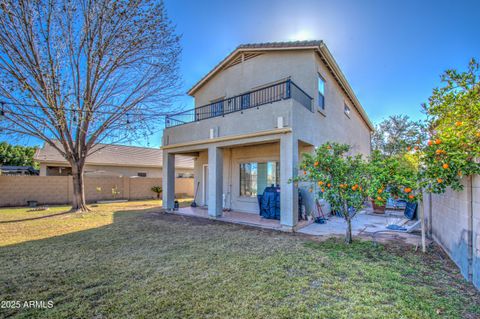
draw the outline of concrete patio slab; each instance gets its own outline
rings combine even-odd
[[[197,217],[214,219],[220,221],[251,226],[267,229],[286,231],[282,226],[279,220],[267,219],[263,218],[256,213],[251,213],[232,211],[223,211],[222,216],[216,217],[212,217],[208,215],[208,209],[205,207],[184,207],[176,211],[170,212],[172,213],[187,216],[192,216]],[[306,221],[300,221],[296,228],[300,228],[304,227],[309,223]]]
[[[355,216],[352,221],[352,231],[353,235],[359,235],[363,233],[372,233],[384,229],[386,225],[399,222],[402,218],[394,215],[377,215],[365,212],[361,212]],[[345,235],[347,225],[344,218],[336,216],[330,216],[325,224],[317,224],[315,223],[307,226],[299,230],[298,232],[313,235]]]
[[[280,231],[287,231],[282,226],[278,220],[265,219],[255,213],[250,213],[234,211],[223,211],[223,215],[214,218],[208,215],[208,209],[205,207],[185,207],[175,211],[167,211],[170,213],[185,216],[189,216],[215,220],[224,222]],[[387,225],[392,224],[396,224],[405,219],[402,213],[393,210],[388,211],[384,214],[375,214],[369,211],[363,211],[357,214],[352,221],[352,230],[353,236],[358,236],[366,238],[373,238],[373,234],[378,231],[384,230]],[[344,236],[346,231],[346,223],[342,217],[330,216],[325,224],[317,224],[307,221],[300,221],[295,229],[297,233],[313,236],[317,236],[326,238],[334,236]],[[377,242],[391,242],[400,241],[417,246],[421,245],[419,233],[409,233],[387,232],[374,235]],[[407,225],[416,222],[410,220]],[[431,243],[427,239],[427,244]]]
[[[379,231],[385,230],[387,225],[394,224],[400,224],[405,222],[406,228],[417,221],[406,221],[402,213],[394,211],[388,211],[384,214],[376,214],[369,211],[362,211],[355,216],[352,221],[352,232],[353,236],[359,236],[371,238],[380,242],[401,240],[406,243],[419,246],[421,241],[419,232],[414,233],[388,232],[375,233]],[[314,223],[301,228],[296,232],[316,236],[323,236],[327,237],[334,236],[345,236],[347,225],[344,218],[336,216],[330,216],[325,224],[318,224]],[[430,244],[429,239],[426,244]]]

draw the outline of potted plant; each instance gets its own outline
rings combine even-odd
[[[152,192],[156,193],[157,199],[160,199],[160,195],[162,192],[162,187],[160,186],[155,186],[151,187]]]

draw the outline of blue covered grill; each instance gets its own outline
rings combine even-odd
[[[268,219],[273,219],[280,220],[280,187],[270,186],[272,187],[266,187],[262,195],[257,195],[259,206],[259,213],[261,217]]]

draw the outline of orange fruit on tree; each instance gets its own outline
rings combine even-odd
[[[383,200],[382,197],[378,196],[377,199],[378,201],[382,201]]]
[[[406,193],[409,193],[413,190],[409,187],[408,187],[404,189],[405,194]]]
[[[413,199],[416,197],[412,194],[411,193],[408,197],[410,198],[408,199]]]
[[[437,182],[440,183],[444,182],[443,181],[443,179],[441,178],[437,178]]]
[[[435,142],[435,144],[438,144],[436,145],[441,144],[441,140],[440,139],[436,139]]]
[[[318,181],[318,185],[321,186],[323,185],[323,181]]]
[[[458,122],[455,122],[455,124],[457,127],[462,125],[464,123],[460,121],[456,121]]]
[[[379,194],[383,193],[383,189],[378,189],[377,193]]]
[[[442,165],[443,169],[448,169],[449,167],[450,166],[446,163],[445,163]]]
[[[446,151],[444,151],[440,149],[438,149],[438,151],[437,149],[435,153],[438,155],[440,155],[445,152]]]
[[[411,149],[410,145],[409,147],[408,145],[407,150],[410,151]]]
[[[320,189],[322,190],[320,191],[325,192],[325,189],[323,188]]]
[[[327,187],[331,187],[331,184],[329,183],[328,182]]]
[[[305,171],[303,171],[303,174],[306,175],[308,173]]]
[[[319,162],[317,160],[314,164],[315,167],[319,165]]]
[[[430,140],[428,142],[429,147],[430,146],[434,143]]]

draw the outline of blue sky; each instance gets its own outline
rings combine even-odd
[[[418,119],[423,117],[419,105],[428,99],[433,87],[439,84],[440,74],[447,68],[465,69],[470,57],[480,58],[480,1],[392,1],[388,0],[312,1],[293,0],[283,1],[258,0],[232,1],[203,1],[165,0],[168,15],[176,25],[178,33],[182,34],[183,52],[181,66],[183,93],[194,84],[237,46],[242,43],[317,39],[324,40],[337,61],[373,122],[377,122],[390,115],[402,113]],[[149,137],[149,146],[160,146],[160,133]],[[180,105],[193,107],[193,100],[186,96],[178,100]]]

